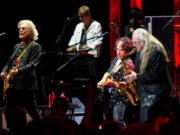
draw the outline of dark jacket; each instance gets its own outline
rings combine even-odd
[[[135,63],[135,69],[137,73],[137,89],[140,100],[141,105],[145,105],[150,106],[157,102],[163,102],[167,100],[170,96],[170,92],[173,88],[173,86],[170,78],[168,72],[167,65],[165,57],[162,52],[156,50],[151,53],[149,58],[148,61],[147,66],[144,73],[140,73],[139,70],[141,61],[140,58],[140,54],[138,53],[136,54]]]
[[[37,67],[39,63],[41,55],[42,48],[41,47],[37,42],[34,41],[33,40],[31,45],[26,51],[21,58],[19,62],[20,66],[18,70],[18,74],[13,77],[13,83],[12,81],[13,87],[13,89],[20,90],[36,90],[37,88],[36,70]],[[20,49],[21,43],[19,43],[14,46],[12,55],[11,56],[6,64],[3,69],[2,72],[8,72],[8,70],[15,66],[14,63],[14,62],[17,58],[20,55],[18,54],[17,56],[17,54]]]

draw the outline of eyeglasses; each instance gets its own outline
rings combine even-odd
[[[132,41],[132,42],[134,45],[143,44],[145,42],[141,41]]]
[[[116,48],[117,51],[126,51],[124,49],[120,48]]]
[[[78,16],[79,18],[83,18],[87,16],[88,15],[81,15],[83,16]]]

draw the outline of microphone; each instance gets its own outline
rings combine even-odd
[[[73,19],[77,18],[77,15],[75,15],[71,17],[67,17],[66,19],[67,21],[71,21]]]
[[[96,37],[96,39],[103,37],[109,33],[107,32],[105,32],[101,35]]]
[[[3,36],[7,35],[5,34],[7,33],[3,32],[1,34],[0,32],[0,37]]]

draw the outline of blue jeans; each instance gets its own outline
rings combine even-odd
[[[121,102],[119,103],[114,105],[113,108],[112,113],[113,117],[112,115],[114,121],[115,121],[119,122],[122,127],[125,128],[126,128],[126,124],[124,120],[124,114],[126,106],[126,105]]]
[[[143,122],[147,120],[148,118],[148,113],[151,106],[140,106],[140,121]]]

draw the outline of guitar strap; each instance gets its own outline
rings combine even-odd
[[[30,42],[30,43],[23,51],[18,57],[15,61],[14,64],[16,65],[19,61],[28,48],[31,46],[32,42]]]

